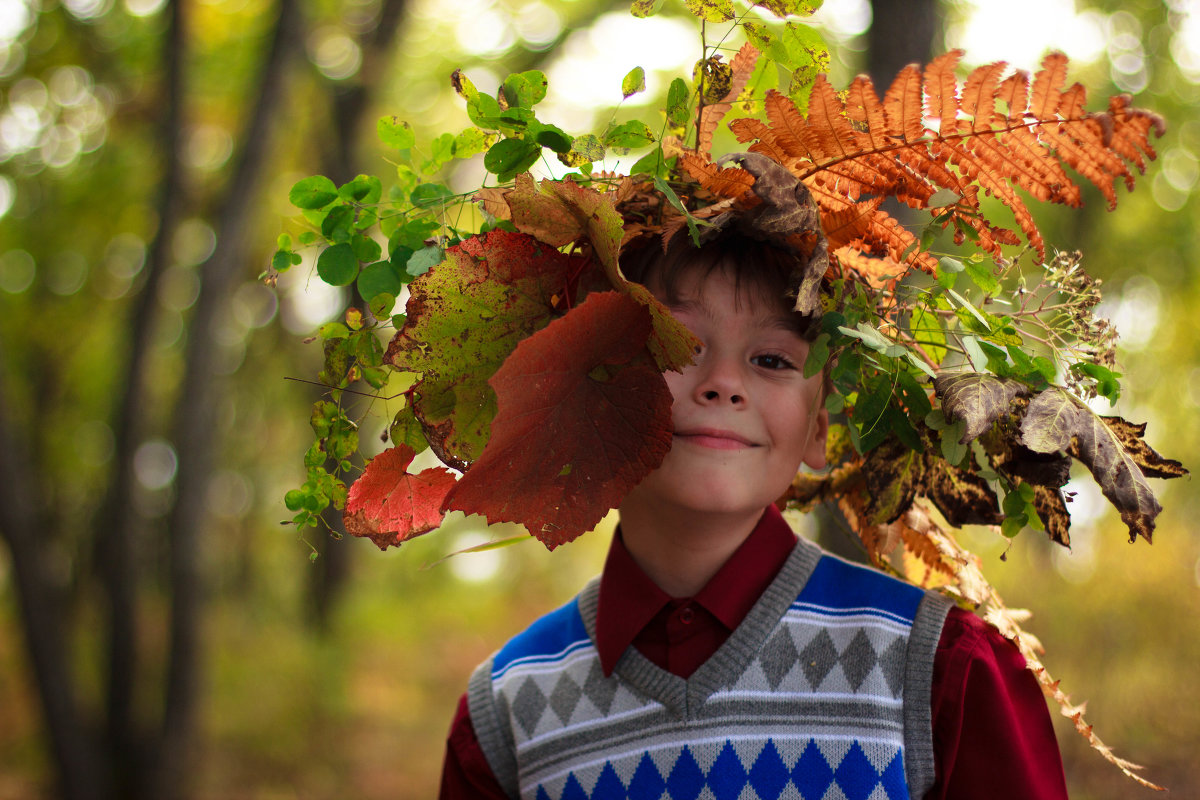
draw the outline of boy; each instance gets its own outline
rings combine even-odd
[[[646,284],[705,345],[691,367],[664,375],[673,396],[674,443],[662,464],[626,496],[603,574],[570,603],[533,624],[475,672],[452,725],[443,773],[441,798],[851,798],[1065,798],[1062,766],[1043,695],[1014,647],[973,615],[874,570],[845,563],[796,538],[771,502],[782,495],[801,464],[822,468],[828,419],[819,376],[803,378],[811,320],[794,313],[785,296],[796,258],[739,233],[725,232],[699,250],[677,235],[663,256],[649,247],[622,262],[629,277]]]

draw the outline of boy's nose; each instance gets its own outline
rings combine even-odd
[[[734,405],[741,405],[746,401],[745,388],[738,365],[730,363],[725,359],[714,357],[709,353],[696,368],[700,370],[694,389],[698,401],[707,404],[728,402]]]

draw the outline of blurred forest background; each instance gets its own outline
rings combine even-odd
[[[695,22],[672,0],[652,19],[634,20],[621,0],[0,0],[0,798],[427,798],[435,795],[446,728],[471,667],[537,614],[567,599],[600,565],[608,537],[594,533],[551,556],[535,543],[439,561],[495,535],[469,519],[382,555],[369,542],[297,535],[281,498],[302,479],[309,407],[319,390],[287,378],[314,379],[322,355],[302,341],[335,307],[306,280],[311,261],[290,271],[275,292],[258,281],[281,231],[295,227],[287,190],[297,179],[320,172],[339,182],[388,169],[374,134],[377,117],[394,113],[416,126],[418,144],[468,123],[448,77],[459,66],[484,90],[515,70],[542,69],[551,89],[538,115],[568,131],[586,131],[620,99],[620,78],[636,65],[647,69],[648,91],[625,102],[621,114],[655,123],[667,84],[700,55]],[[1097,108],[1109,94],[1126,90],[1170,121],[1157,164],[1114,214],[1093,194],[1084,210],[1039,215],[1048,242],[1085,253],[1085,267],[1106,281],[1104,312],[1121,330],[1126,388],[1116,411],[1149,426],[1147,440],[1194,470],[1200,464],[1200,345],[1192,317],[1200,280],[1193,263],[1200,216],[1200,3],[1195,0],[940,0],[827,0],[815,21],[832,49],[835,86],[868,69],[884,88],[901,65],[961,45],[971,65],[998,59],[1032,70],[1048,48],[1064,49]],[[1165,507],[1153,546],[1131,545],[1090,482],[1077,485],[1073,552],[1057,550],[1029,530],[1011,544],[984,530],[965,534],[1011,606],[1032,608],[1031,630],[1047,645],[1046,664],[1075,699],[1086,699],[1099,736],[1180,797],[1200,796],[1200,531],[1200,500],[1188,480],[1156,486]],[[1121,777],[1057,719],[1073,798],[1116,798],[1151,794]],[[479,185],[483,168],[467,162],[449,180],[461,189]]]

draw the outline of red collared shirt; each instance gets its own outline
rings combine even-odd
[[[974,614],[953,607],[944,627],[935,658],[931,695],[936,781],[925,797],[931,800],[1005,800],[1016,796],[1030,800],[1056,800],[1067,797],[1061,758],[1043,695],[1016,648]],[[631,644],[658,666],[685,679],[723,644],[781,569],[795,543],[795,537],[777,510],[771,505],[750,535],[695,597],[679,599],[668,597],[636,564],[618,535],[613,539],[601,579],[596,626],[597,650],[606,676]],[[448,739],[440,796],[441,800],[507,800],[487,763],[473,730],[465,694],[460,700]]]

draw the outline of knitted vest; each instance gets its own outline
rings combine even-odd
[[[869,568],[848,564],[801,540],[748,616],[713,656],[685,680],[656,666],[631,647],[623,654],[610,677],[604,677],[594,643],[599,582],[593,580],[576,599],[534,623],[475,671],[467,691],[471,720],[490,767],[507,794],[529,800],[573,800],[619,798],[721,799],[778,798],[873,800],[922,797],[934,779],[930,699],[933,659],[949,602]]]

